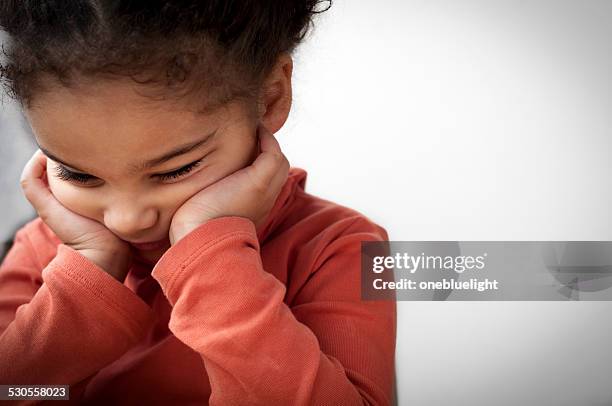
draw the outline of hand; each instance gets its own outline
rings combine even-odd
[[[207,221],[215,218],[227,216],[236,216],[248,218],[258,227],[263,221],[273,206],[282,188],[288,177],[290,165],[274,136],[261,124],[257,129],[261,152],[252,164],[235,172],[205,188],[186,201],[175,213],[171,222],[169,237],[172,245],[196,228]]]
[[[131,259],[130,249],[129,245],[117,237],[103,225],[95,221],[77,214],[64,207],[55,197],[50,190],[46,174],[46,156],[38,149],[23,169],[20,182],[25,196],[35,209],[40,217],[51,229],[64,244],[78,251],[83,255],[119,281],[123,282],[128,271]]]

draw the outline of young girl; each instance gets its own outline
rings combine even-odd
[[[361,241],[387,240],[387,232],[360,213],[305,193],[306,171],[290,166],[273,134],[286,122],[291,106],[292,52],[303,38],[320,6],[313,0],[239,2],[224,0],[196,1],[4,0],[0,8],[0,25],[8,35],[1,71],[6,91],[22,105],[39,147],[23,171],[21,188],[40,216],[17,232],[15,242],[0,268],[0,385],[69,385],[70,402],[91,404],[340,405],[389,405],[393,400],[396,302],[361,300]]]

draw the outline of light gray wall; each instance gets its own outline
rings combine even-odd
[[[386,227],[392,240],[431,241],[480,240],[612,240],[612,40],[612,0],[393,0],[373,1],[337,0],[296,60],[295,108],[279,139],[291,162],[309,169],[309,191],[363,211]],[[612,406],[612,302],[398,302],[397,370],[399,404],[409,406]]]
[[[277,136],[291,163],[309,170],[308,191],[360,210],[387,228],[392,240],[612,240],[612,190],[610,186],[612,139],[612,0],[538,0],[386,0],[378,2],[335,0],[333,8],[319,19],[317,28],[295,58],[294,105],[289,120]],[[398,309],[397,366],[399,405],[453,406],[612,406],[612,329],[611,324],[612,302],[399,302]],[[31,147],[17,123],[1,119],[1,196],[0,229],[3,233],[29,213],[18,191],[18,175]]]
[[[17,227],[34,216],[34,211],[22,194],[19,184],[19,178],[23,167],[35,149],[33,138],[29,132],[29,128],[18,108],[5,97],[5,101],[0,108],[0,241],[4,241],[10,238]]]

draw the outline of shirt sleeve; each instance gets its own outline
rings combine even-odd
[[[25,231],[20,230],[16,235],[14,244],[0,267],[0,366],[0,384],[70,385],[70,400],[77,398],[93,375],[117,359],[142,338],[152,320],[153,312],[147,304],[129,289],[76,251],[63,244],[57,247],[57,254],[43,270],[37,262],[34,248]]]
[[[385,239],[386,233],[376,226],[365,227],[358,220],[319,254],[316,267],[292,309],[283,302],[286,290],[285,284],[263,269],[255,227],[249,219],[238,217],[223,217],[208,221],[187,235],[165,253],[152,272],[173,307],[169,327],[174,335],[201,355],[207,371],[212,391],[210,405],[241,404],[315,405],[391,405],[394,379],[396,320],[396,301],[362,301],[360,297],[361,240]]]

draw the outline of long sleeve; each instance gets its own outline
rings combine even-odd
[[[209,401],[211,405],[239,404],[260,405],[391,405],[393,387],[396,323],[396,305],[394,301],[361,301],[360,296],[360,241],[382,239],[387,235],[377,227],[365,227],[357,220],[339,237],[321,251],[315,261],[316,266],[291,309],[284,301],[286,286],[263,268],[255,227],[250,220],[239,217],[223,217],[206,222],[186,236],[165,253],[152,272],[173,307],[169,327],[176,337],[201,355],[208,373],[212,392]]]
[[[147,304],[125,286],[74,250],[64,245],[57,246],[57,254],[42,270],[33,245],[23,230],[17,233],[14,244],[0,267],[0,366],[0,384],[70,385],[70,400],[75,401],[83,390],[87,381],[101,369],[121,356],[142,337],[154,314]]]

